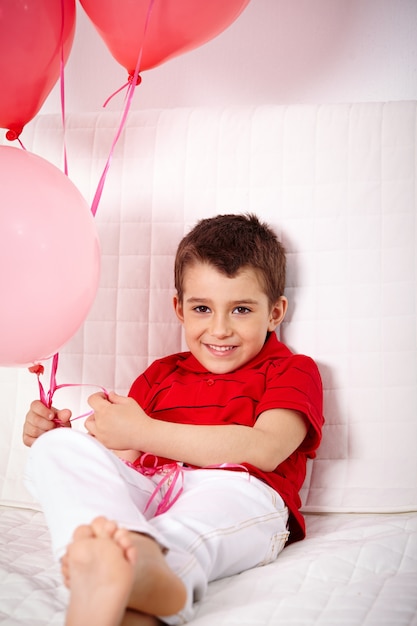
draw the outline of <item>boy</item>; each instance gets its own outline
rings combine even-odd
[[[275,560],[287,542],[303,539],[305,531],[298,492],[305,477],[307,457],[313,457],[322,437],[322,386],[317,367],[309,357],[293,354],[278,340],[275,331],[285,317],[285,252],[272,230],[253,215],[222,215],[200,221],[180,243],[176,254],[174,310],[183,327],[189,352],[169,356],[154,362],[133,384],[128,396],[95,394],[88,400],[95,413],[86,420],[88,435],[55,426],[55,417],[67,424],[71,412],[50,410],[35,400],[26,418],[23,437],[26,445],[33,445],[28,468],[28,484],[41,503],[50,529],[55,553],[62,561],[63,577],[71,592],[66,626],[86,626],[94,621],[103,625],[159,623],[180,624],[192,618],[192,604],[203,596],[209,582]]]

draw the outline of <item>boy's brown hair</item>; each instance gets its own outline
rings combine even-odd
[[[234,277],[244,268],[250,267],[256,270],[260,278],[264,290],[271,305],[283,295],[285,287],[286,263],[285,249],[269,225],[260,221],[255,214],[228,214],[200,220],[196,225],[181,241],[177,250],[174,269],[175,275],[175,285],[179,302],[183,300],[183,284],[185,268],[197,262],[207,263],[229,277]]]

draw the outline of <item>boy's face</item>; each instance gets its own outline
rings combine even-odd
[[[192,354],[208,371],[221,374],[233,371],[241,367],[257,355],[263,347],[268,331],[274,331],[284,317],[288,303],[283,296],[271,307],[255,270],[249,267],[242,269],[234,278],[229,278],[209,264],[197,263],[186,268],[184,278],[184,294],[182,304],[174,296],[174,305],[177,316],[184,327],[186,342]]]

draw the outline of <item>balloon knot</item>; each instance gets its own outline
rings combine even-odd
[[[6,134],[6,139],[10,141],[12,141],[17,140],[23,129],[21,128],[17,128],[19,129],[9,129]]]
[[[36,364],[28,368],[30,373],[33,373],[37,375],[40,375],[44,373],[44,366],[41,364]]]
[[[129,74],[128,81],[130,83],[132,83],[134,78],[134,72],[130,72]],[[136,82],[136,86],[140,85],[142,80],[141,76],[138,74]]]

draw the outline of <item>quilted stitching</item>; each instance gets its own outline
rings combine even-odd
[[[192,626],[239,626],[243,624],[247,626],[333,626],[338,623],[347,626],[411,626],[416,623],[417,609],[417,514],[369,515],[308,515],[307,519],[308,538],[285,549],[274,563],[210,584],[206,598],[197,607]],[[0,625],[5,626],[24,626],[28,623],[41,626],[62,626],[68,594],[62,585],[58,566],[52,562],[49,539],[42,513],[32,511],[0,508]]]
[[[154,358],[184,348],[179,328],[170,307],[173,257],[178,240],[197,218],[220,212],[254,211],[275,225],[288,250],[290,311],[281,336],[295,350],[310,354],[317,360],[324,380],[326,425],[323,444],[308,473],[302,496],[307,511],[402,511],[416,508],[417,375],[415,309],[416,278],[415,177],[416,103],[404,103],[210,109],[179,109],[132,113],[112,161],[97,219],[103,250],[103,270],[99,295],[83,328],[61,352],[60,381],[98,383],[124,393],[135,376]],[[2,368],[0,376],[5,402],[3,408],[0,470],[2,502],[26,504],[31,501],[20,485],[25,454],[20,441],[21,424],[28,401],[37,395],[30,374]],[[90,202],[102,171],[119,119],[114,113],[69,116],[67,140],[71,177]],[[59,165],[63,155],[59,116],[39,116],[25,132],[25,145]],[[86,404],[83,391],[61,396],[59,403]]]

